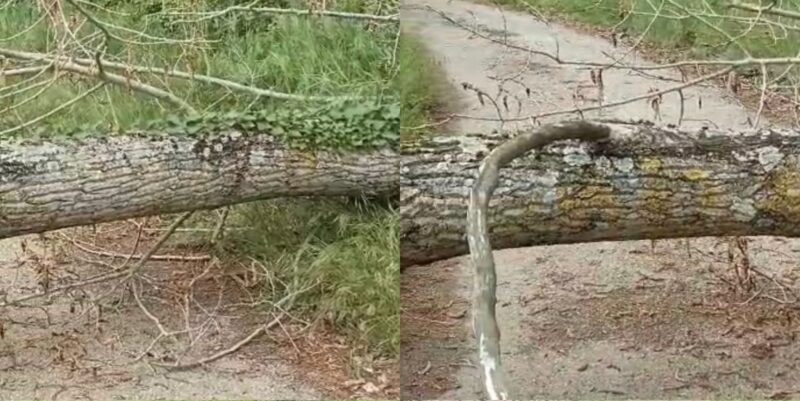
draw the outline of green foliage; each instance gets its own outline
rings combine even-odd
[[[666,2],[661,13],[649,29],[645,38],[648,44],[663,50],[671,50],[674,59],[687,58],[710,58],[717,57],[731,59],[742,57],[746,51],[757,57],[795,56],[800,50],[800,33],[797,28],[784,30],[774,25],[768,27],[762,24],[753,26],[745,20],[737,20],[720,16],[755,17],[754,13],[734,10],[727,7],[728,2],[720,0],[699,1],[693,0],[677,0],[673,2]],[[551,15],[565,17],[586,24],[604,27],[610,27],[620,24],[617,31],[626,32],[634,38],[643,33],[651,23],[660,2],[647,2],[627,0],[502,0],[503,3],[522,8],[528,6]],[[800,10],[800,2],[785,1],[780,3],[780,7],[791,10]],[[634,13],[625,19],[627,11],[633,8]],[[792,20],[784,20],[785,24],[792,24]],[[761,16],[768,19],[775,17]]]
[[[341,100],[322,105],[308,105],[304,107],[280,107],[244,112],[207,113],[189,118],[174,116],[144,123],[139,130],[135,129],[127,131],[122,134],[150,137],[215,137],[234,131],[247,135],[270,135],[289,147],[300,150],[348,151],[381,148],[397,148],[399,138],[400,106],[396,103],[382,103],[374,101]],[[96,137],[110,134],[95,123],[67,131],[56,131],[42,127],[21,136],[27,141],[73,139]]]
[[[359,22],[291,16],[267,16],[245,12],[234,13],[197,23],[177,23],[174,15],[165,20],[160,1],[118,2],[111,11],[91,9],[95,17],[111,25],[144,32],[152,37],[144,37],[125,29],[110,29],[128,42],[112,40],[105,58],[159,68],[170,68],[212,75],[240,83],[292,94],[316,96],[347,96],[398,97],[393,87],[390,62],[396,26],[388,25],[371,28]],[[96,133],[124,131],[148,121],[162,120],[180,111],[176,106],[117,85],[108,86],[45,120],[37,127],[21,130],[15,134],[35,136],[43,131]],[[47,73],[32,80],[29,76],[0,78],[0,109],[0,126],[10,127],[39,116],[81,94],[97,82],[91,78],[63,79],[50,83],[51,74]],[[184,79],[165,77],[158,73],[135,75],[143,83],[168,90],[202,113],[246,113],[250,111],[290,107],[303,109],[309,105],[227,90],[218,86]],[[54,51],[53,33],[42,20],[32,1],[0,10],[0,38],[14,38],[3,42],[3,47],[46,53]],[[165,2],[167,8],[174,10],[191,6],[192,11],[219,9],[223,6],[207,1],[174,0]],[[75,34],[80,37],[99,32],[90,24],[84,24]],[[18,89],[32,83],[42,84],[34,90],[13,94]],[[183,44],[170,43],[158,38],[178,39],[192,42]],[[264,6],[280,6],[279,2],[264,2]],[[150,11],[142,3],[159,5]]]
[[[372,148],[388,148],[397,146],[399,134],[399,106],[395,104],[388,105],[377,103],[345,101],[333,103],[324,107],[288,108],[280,108],[273,110],[263,110],[246,114],[233,113],[217,114],[206,114],[194,119],[185,120],[171,119],[166,132],[170,134],[207,135],[214,135],[226,129],[235,129],[243,132],[256,134],[267,133],[277,138],[280,142],[301,150],[329,150],[342,151]]]
[[[411,141],[427,132],[426,130],[412,129],[429,123],[435,118],[437,113],[444,111],[444,104],[448,103],[452,105],[456,100],[451,95],[453,88],[449,87],[448,81],[437,62],[428,51],[421,39],[411,32],[403,31],[401,35],[398,58],[400,62],[400,71],[395,82],[397,89],[401,94],[401,131],[400,135],[403,142]]]
[[[261,262],[273,285],[265,295],[274,301],[305,288],[313,288],[297,296],[295,306],[328,322],[350,334],[356,344],[365,344],[370,352],[396,358],[399,351],[399,212],[390,206],[363,203],[354,208],[352,204],[337,200],[274,200],[238,206],[232,224],[248,226],[247,230],[233,231],[225,237],[224,248],[235,251],[237,257],[250,257]]]

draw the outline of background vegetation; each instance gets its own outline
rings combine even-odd
[[[414,32],[406,29],[401,33],[399,54],[400,64],[400,72],[396,82],[401,98],[401,140],[405,142],[410,141],[430,131],[429,125],[435,122],[438,115],[445,113],[448,108],[453,108],[454,97],[450,96],[452,89],[437,60],[433,57],[425,46],[424,40]],[[449,104],[447,109],[444,104]]]
[[[747,56],[764,57],[796,56],[800,54],[800,29],[796,20],[784,17],[762,15],[756,24],[754,20],[758,13],[731,8],[729,0],[500,0],[501,4],[510,5],[552,17],[568,20],[613,31],[621,35],[627,35],[633,42],[644,33],[644,44],[656,52],[667,62],[688,59],[739,59]],[[756,1],[742,2],[759,7],[771,6],[782,9],[794,11],[800,10],[800,2],[794,0]],[[743,67],[750,71],[753,66]],[[792,74],[796,81],[798,75]]]

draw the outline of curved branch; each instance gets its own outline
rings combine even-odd
[[[495,315],[496,295],[496,276],[488,229],[489,202],[498,182],[499,170],[511,161],[532,149],[538,149],[556,141],[572,139],[595,141],[608,138],[611,130],[606,126],[581,121],[543,127],[539,130],[518,135],[493,150],[481,164],[477,178],[471,192],[467,217],[467,235],[470,251],[471,260],[475,270],[473,304],[473,332],[479,344],[479,358],[485,390],[491,400],[508,400],[508,393],[501,367],[500,334]]]

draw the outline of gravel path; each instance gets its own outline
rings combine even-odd
[[[715,238],[696,238],[687,243],[683,240],[658,241],[653,251],[649,240],[507,249],[495,252],[499,278],[498,309],[505,366],[514,399],[682,399],[761,398],[798,390],[800,347],[795,341],[797,310],[760,298],[748,301],[748,294],[734,294],[719,281],[728,274],[727,247]],[[591,106],[598,95],[588,70],[572,66],[560,66],[542,56],[524,54],[468,33],[425,7],[431,7],[499,39],[540,50],[555,51],[557,42],[561,59],[604,62],[627,51],[613,46],[610,42],[560,25],[541,23],[529,15],[459,0],[405,0],[402,16],[404,26],[421,37],[456,86],[466,82],[494,95],[500,78],[513,76],[517,83],[506,83],[509,97],[524,99],[519,115]],[[404,328],[403,398],[473,399],[482,396],[477,370],[460,358],[474,355],[474,343],[467,328],[468,317],[452,318],[467,308],[471,282],[466,257],[406,269],[402,286],[418,291],[412,304],[402,305],[411,325],[423,315],[438,321]],[[746,130],[749,112],[716,87],[699,87],[684,91],[686,100],[682,127],[714,126]],[[796,256],[800,249],[800,241],[777,238],[757,238],[750,243],[753,266],[791,281],[797,278]],[[621,70],[608,70],[604,78],[606,104],[677,84]],[[654,112],[645,99],[600,113],[585,113],[586,118],[597,117],[654,120]],[[490,103],[482,106],[475,95],[461,90],[465,107],[461,113],[484,118],[498,115]],[[678,94],[666,94],[660,109],[661,124],[677,123],[681,111]],[[459,119],[449,125],[453,134],[501,128],[499,122]],[[660,75],[679,81],[678,71],[660,71]],[[644,63],[635,53],[626,62]],[[762,283],[766,292],[774,290],[769,283]],[[451,329],[443,322],[459,322]],[[517,115],[516,102],[509,115]],[[547,121],[568,118],[560,115]]]
[[[143,362],[136,362],[134,357],[147,348],[158,332],[153,323],[130,301],[116,311],[108,307],[99,325],[92,314],[83,315],[83,306],[63,297],[53,297],[52,301],[44,300],[32,308],[8,308],[1,311],[0,322],[6,330],[0,341],[0,400],[60,399],[173,399],[196,400],[221,399],[320,399],[323,395],[312,388],[287,365],[277,360],[276,355],[271,355],[269,343],[253,345],[207,366],[184,371],[170,372],[152,368]],[[6,293],[11,300],[38,289],[30,262],[19,267],[20,242],[27,238],[29,246],[36,246],[36,235],[0,240],[0,295]],[[195,345],[201,355],[209,355],[236,342],[247,333],[238,332],[239,321],[228,316],[220,316],[217,323],[221,326],[221,335],[206,336]],[[167,356],[185,346],[185,341],[163,341],[151,349],[151,354]],[[167,327],[180,327],[181,320],[169,319],[172,307],[151,305],[151,312],[161,317]],[[88,266],[62,265],[56,268],[62,274],[69,271],[87,273]],[[150,275],[169,270],[170,266],[158,265]]]

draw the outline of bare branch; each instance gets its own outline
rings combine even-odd
[[[672,87],[658,91],[643,94],[618,101],[589,107],[566,109],[540,113],[521,117],[503,119],[503,122],[536,120],[540,118],[577,113],[581,113],[620,106],[641,100],[649,99],[669,93],[678,91],[721,76],[725,75],[734,69],[732,67],[725,68]],[[488,121],[502,121],[498,119],[486,117],[477,117],[459,114],[452,114],[451,117]]]
[[[236,91],[249,93],[254,95],[285,100],[308,101],[327,101],[353,98],[353,96],[314,96],[289,94],[247,85],[216,77],[170,69],[150,67],[102,60],[100,62],[104,68],[159,75],[163,75],[221,86]],[[97,63],[95,59],[83,58],[56,58],[40,53],[19,51],[10,49],[0,48],[0,55],[20,59],[56,62],[56,60],[66,63],[72,62],[81,66],[89,66]]]
[[[33,119],[16,126],[0,131],[0,136],[8,134],[30,126],[39,122],[53,115],[66,108],[71,106],[80,100],[93,93],[105,85],[105,82],[101,82],[83,93],[45,113]]]
[[[797,19],[800,19],[800,12],[793,11],[781,9],[775,7],[775,2],[773,2],[769,5],[765,7],[760,7],[756,5],[750,4],[745,3],[739,0],[731,0],[729,3],[729,7],[753,12],[775,15],[780,16]]]
[[[91,77],[96,77],[106,82],[111,83],[132,89],[136,91],[158,99],[167,101],[179,107],[191,115],[196,115],[197,111],[186,102],[171,93],[153,86],[115,74],[102,71],[93,71],[91,68],[74,63],[65,58],[53,58],[43,54],[23,52],[7,49],[0,48],[0,55],[20,59],[58,63],[58,68],[68,71]]]
[[[231,6],[223,10],[206,12],[169,12],[161,14],[167,15],[182,16],[182,15],[197,16],[195,19],[185,19],[173,21],[176,23],[194,23],[223,16],[230,13],[237,12],[249,12],[265,14],[291,15],[302,16],[318,16],[357,20],[365,20],[377,22],[394,23],[399,23],[399,15],[378,15],[346,12],[323,10],[314,10],[292,9],[265,7],[254,7],[252,2],[249,6]]]

